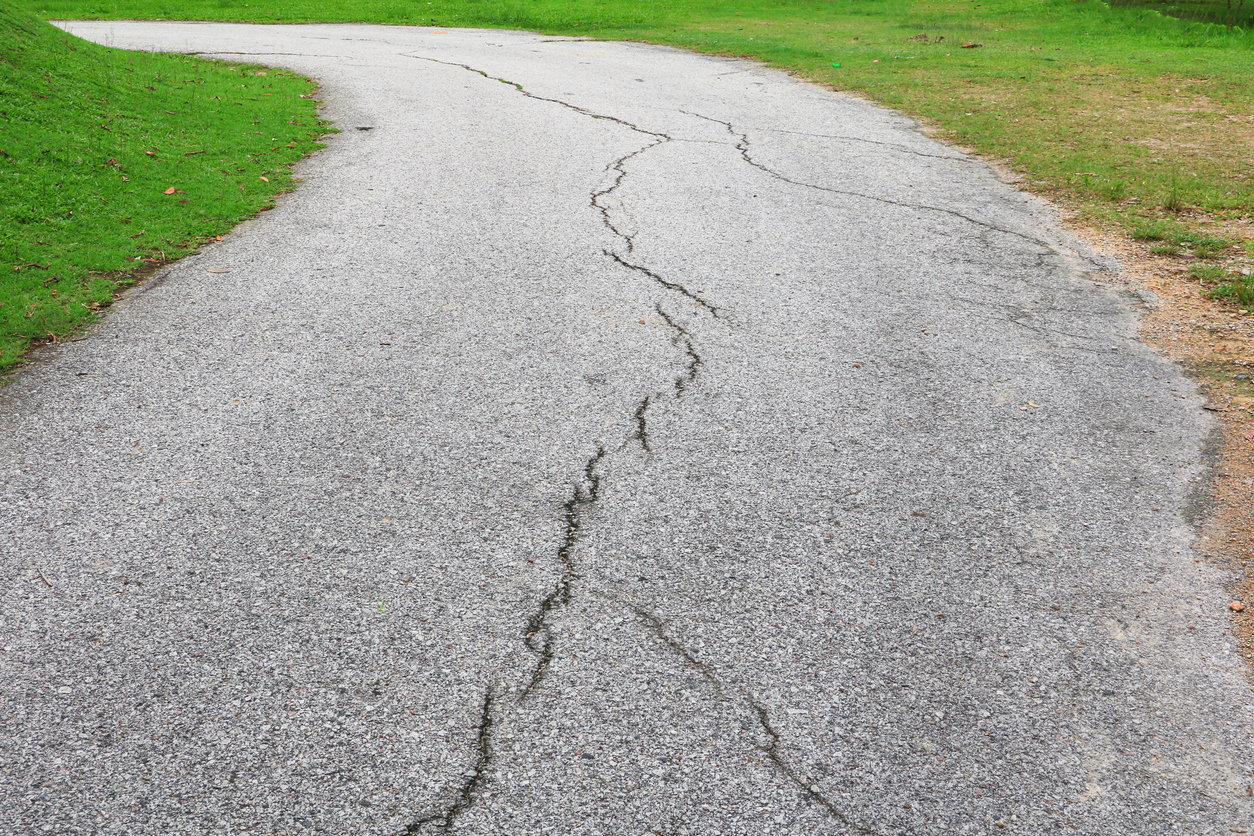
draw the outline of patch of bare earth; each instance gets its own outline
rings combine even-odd
[[[1214,301],[1204,295],[1205,287],[1189,274],[1189,262],[1186,258],[1152,255],[1149,245],[1128,239],[1123,231],[1099,229],[1069,220],[1070,230],[1093,248],[1118,259],[1122,268],[1119,281],[1135,288],[1149,288],[1159,300],[1140,323],[1141,339],[1188,370],[1208,399],[1207,407],[1217,420],[1222,432],[1222,447],[1215,467],[1207,516],[1201,525],[1200,555],[1230,572],[1232,604],[1228,612],[1243,658],[1254,670],[1254,384],[1254,311],[1243,312],[1232,304]],[[1241,241],[1254,238],[1254,229],[1248,222],[1206,223],[1207,233]],[[1235,248],[1222,260],[1229,269],[1249,269],[1251,258]]]

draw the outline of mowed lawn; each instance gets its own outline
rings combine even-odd
[[[311,80],[272,69],[108,49],[73,38],[24,11],[0,7],[0,374],[14,365],[31,345],[65,338],[107,306],[123,286],[230,230],[237,222],[271,205],[277,193],[291,187],[290,163],[313,151],[325,129],[318,121]]]
[[[997,160],[1021,174],[1023,187],[1063,201],[1091,225],[1116,227],[1132,237],[1156,241],[1159,254],[1194,259],[1195,273],[1221,302],[1254,308],[1254,280],[1242,275],[1254,250],[1254,228],[1248,226],[1254,204],[1254,28],[1248,15],[1227,25],[1166,17],[1143,5],[1112,7],[1094,0],[731,0],[243,0],[20,0],[26,9],[42,18],[189,19],[265,22],[350,21],[433,26],[505,27],[609,39],[645,40],[709,53],[751,57],[841,90],[855,92],[920,119],[942,137]],[[256,152],[238,132],[241,159]],[[1180,0],[1206,12],[1207,0]],[[4,259],[20,260],[6,245]]]

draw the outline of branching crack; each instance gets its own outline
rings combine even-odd
[[[587,514],[600,498],[602,479],[600,468],[608,454],[606,448],[598,443],[595,454],[588,458],[566,501],[562,504],[562,537],[557,552],[560,577],[525,622],[523,640],[535,659],[517,696],[520,701],[527,699],[542,683],[555,657],[554,613],[572,603],[579,574],[574,555]],[[612,162],[605,171],[614,175],[609,185],[590,194],[590,206],[599,213],[606,228],[623,243],[627,257],[635,251],[634,235],[616,225],[606,198],[621,187],[627,175],[627,162],[657,146],[673,140],[670,136],[565,102],[531,93],[515,82],[493,76],[469,65],[415,55],[408,56],[448,66],[457,67],[511,87],[527,98],[556,104],[591,118],[610,121],[652,138],[650,142]],[[491,689],[485,699],[479,735],[480,751],[476,766],[452,805],[442,813],[425,816],[409,826],[408,833],[413,834],[431,824],[448,833],[459,815],[472,804],[490,765],[494,695]],[[673,343],[684,351],[684,370],[673,379],[673,397],[681,397],[696,379],[703,362],[696,349],[694,334],[656,302],[655,310],[673,333]],[[604,255],[628,269],[645,276],[662,289],[690,301],[698,310],[722,320],[722,312],[698,293],[665,278],[649,268],[631,262],[618,253],[605,248]],[[651,452],[648,412],[661,393],[649,393],[639,401],[633,417],[635,428],[628,441],[637,441],[646,453]],[[700,669],[699,663],[676,644],[671,644],[687,661]],[[710,671],[705,672],[718,689],[722,687]],[[655,620],[657,634],[666,639],[660,623]]]
[[[609,208],[602,203],[603,198],[618,189],[626,175],[625,165],[628,161],[658,145],[671,141],[672,137],[664,133],[647,129],[620,118],[596,112],[558,99],[541,96],[528,91],[519,83],[491,75],[484,71],[467,64],[444,61],[432,57],[412,55],[407,56],[447,66],[457,67],[513,88],[522,95],[535,100],[553,103],[592,118],[610,121],[634,131],[655,138],[653,142],[614,161],[606,170],[617,172],[613,182],[606,188],[594,193],[591,198],[591,205],[599,211],[608,229],[625,242],[628,255],[634,251],[633,236],[623,233],[610,219]],[[645,267],[628,262],[620,256],[608,250],[604,253],[623,266],[642,273],[668,290],[682,294],[716,317],[721,318],[721,312],[698,294],[690,291],[681,284],[669,281]]]
[[[805,798],[821,807],[827,814],[847,827],[867,836],[878,836],[877,830],[855,821],[822,793],[818,787],[806,781],[784,757],[781,751],[782,739],[772,724],[768,710],[750,695],[722,681],[712,666],[699,660],[693,653],[668,634],[661,618],[639,606],[604,596],[632,610],[658,639],[687,665],[698,672],[714,689],[721,698],[733,702],[740,702],[749,712],[768,739],[764,753],[776,771],[789,780]]]
[[[664,142],[670,141],[669,137],[658,134],[660,138],[656,141],[650,143],[641,148],[614,161],[606,170],[616,172],[612,183],[607,187],[592,194],[591,201],[591,206],[600,213],[604,225],[616,236],[620,238],[625,242],[627,255],[634,251],[634,235],[622,231],[613,221],[610,214],[610,208],[602,202],[604,198],[619,188],[627,173],[624,167],[627,162],[637,156]]]
[[[748,135],[736,131],[732,123],[699,114],[681,111],[688,115],[724,126],[736,141],[735,147],[747,164],[782,182],[801,187],[844,196],[859,198],[897,207],[946,214],[981,228],[1018,238],[1053,252],[1057,252],[1057,247],[1046,241],[1024,233],[996,225],[953,209],[924,204],[899,201],[855,191],[828,187],[793,179],[755,160],[750,151]],[[1091,259],[1086,258],[1091,263],[1098,264]]]
[[[443,832],[450,832],[458,816],[474,802],[476,794],[484,781],[492,759],[491,737],[494,720],[493,716],[494,694],[491,687],[485,694],[477,736],[478,752],[477,760],[462,786],[447,809],[442,812],[430,814],[417,819],[406,828],[406,834],[420,834],[423,828],[431,824]]]

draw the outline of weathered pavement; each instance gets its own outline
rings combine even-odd
[[[301,169],[305,184],[273,210],[126,297],[89,340],[51,350],[0,395],[3,722],[0,741],[0,833],[685,834],[1230,833],[1254,828],[1251,763],[1254,700],[1225,632],[1221,578],[1193,556],[1190,517],[1209,428],[1190,383],[1134,339],[1136,298],[1089,279],[1104,266],[1057,229],[1047,210],[898,116],[748,64],[644,46],[582,42],[523,34],[367,27],[71,23],[71,31],[117,46],[199,52],[291,67],[323,81],[327,114],[343,131]]]

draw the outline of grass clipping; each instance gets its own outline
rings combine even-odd
[[[119,289],[157,266],[194,251],[197,244],[223,234],[240,221],[273,204],[274,196],[291,186],[290,164],[311,152],[325,129],[316,117],[312,80],[281,71],[176,56],[112,50],[74,38],[26,13],[0,7],[0,243],[0,373],[12,367],[33,344],[56,341],[72,333],[112,300]]]

